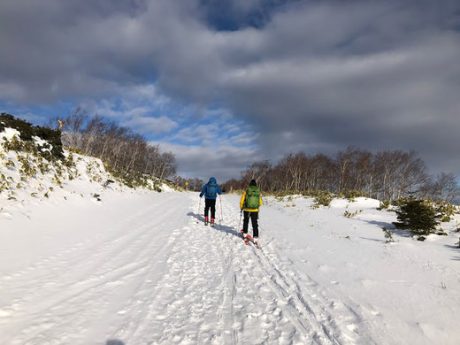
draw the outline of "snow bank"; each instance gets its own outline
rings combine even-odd
[[[340,199],[336,198],[331,201],[330,207],[337,208],[361,208],[366,209],[373,208],[377,208],[381,205],[379,200],[362,197],[359,197],[352,200],[346,199]]]
[[[0,207],[5,213],[9,213],[19,205],[32,204],[48,200],[63,201],[74,198],[86,198],[92,200],[102,200],[104,195],[107,191],[132,192],[124,184],[107,172],[101,160],[93,157],[88,157],[64,150],[64,160],[49,161],[40,154],[49,151],[53,148],[48,142],[38,137],[33,137],[32,142],[28,142],[23,148],[20,147],[14,150],[7,150],[5,144],[12,141],[14,137],[18,138],[16,145],[22,146],[22,142],[19,136],[19,132],[11,128],[6,128],[0,134],[2,141],[0,145]],[[149,191],[154,189],[154,181],[146,181],[152,184],[146,187]],[[163,189],[170,190],[166,185],[162,185]]]

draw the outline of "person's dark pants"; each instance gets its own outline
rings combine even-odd
[[[243,226],[243,232],[246,234],[248,231],[249,218],[251,218],[251,222],[253,231],[253,237],[258,237],[258,212],[250,212],[244,211]]]
[[[215,210],[216,200],[214,199],[205,199],[205,209],[204,213],[205,217],[208,217],[209,209],[211,209],[211,218],[214,219],[215,217]]]

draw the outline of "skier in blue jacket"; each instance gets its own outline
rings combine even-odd
[[[208,215],[210,208],[211,210],[211,225],[213,225],[215,221],[215,208],[217,195],[222,193],[221,187],[218,185],[215,177],[211,177],[208,182],[202,188],[200,195],[200,198],[205,195],[205,208],[204,212],[205,220],[205,225],[207,225],[209,220]]]

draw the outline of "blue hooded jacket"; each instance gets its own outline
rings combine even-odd
[[[211,199],[215,200],[217,198],[217,194],[222,194],[222,191],[219,185],[218,185],[215,177],[211,177],[208,182],[208,183],[203,186],[200,195],[200,197],[205,196],[205,199]]]

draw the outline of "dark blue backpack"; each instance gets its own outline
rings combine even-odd
[[[206,190],[206,196],[209,198],[216,198],[217,196],[217,185],[213,184],[208,184]]]

